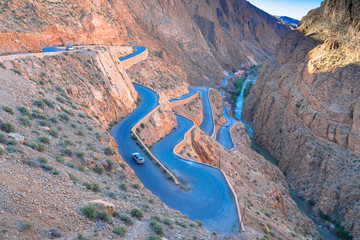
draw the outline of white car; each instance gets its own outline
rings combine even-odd
[[[68,45],[65,49],[66,51],[73,50],[74,49],[72,45]]]
[[[143,164],[145,161],[143,157],[138,153],[136,153],[138,152],[134,153],[133,152],[132,157],[137,164]]]

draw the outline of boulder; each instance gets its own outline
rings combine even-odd
[[[7,136],[11,138],[16,140],[18,143],[23,144],[25,140],[25,137],[23,135],[16,133],[7,133]]]
[[[117,207],[113,204],[100,199],[96,199],[98,200],[94,200],[87,202],[90,204],[95,206],[101,211],[107,211],[107,213],[111,215],[115,212],[116,208]]]

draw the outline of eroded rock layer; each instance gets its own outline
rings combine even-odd
[[[353,236],[359,236],[360,198],[360,184],[358,180],[360,176],[360,81],[359,15],[360,11],[360,1],[344,1],[326,0],[321,7],[312,11],[302,20],[298,29],[284,38],[276,50],[276,58],[272,59],[260,69],[259,76],[246,101],[243,110],[244,119],[252,123],[256,142],[267,149],[279,160],[280,168],[287,173],[288,180],[300,197],[310,201],[316,210],[318,209],[330,216],[333,221],[344,221],[346,228],[350,230]]]

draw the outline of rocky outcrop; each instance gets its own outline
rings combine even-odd
[[[111,203],[100,199],[95,199],[97,200],[92,200],[88,202],[90,206],[91,205],[94,205],[100,211],[106,211],[108,214],[113,215],[115,213],[116,207],[115,205]]]
[[[177,114],[183,116],[185,116],[190,119],[198,126],[200,126],[203,121],[204,116],[203,115],[203,108],[200,93],[195,94],[189,98],[171,103],[172,105],[173,111]]]
[[[220,127],[226,123],[226,120],[224,116],[223,108],[223,104],[222,97],[221,93],[217,90],[211,88],[210,90],[209,88],[209,99],[211,107],[214,124],[215,129],[214,130],[214,135],[215,137]]]
[[[285,239],[301,239],[305,236],[311,236],[315,239],[317,234],[311,221],[302,215],[290,195],[284,176],[277,167],[268,162],[249,147],[250,139],[245,133],[245,128],[243,124],[239,123],[234,129],[234,133],[233,137],[236,144],[236,151],[230,151],[226,149],[213,139],[196,127],[192,129],[187,133],[183,142],[176,146],[175,152],[179,154],[185,159],[190,159],[211,165],[216,167],[220,167],[227,176],[237,196],[241,208],[241,212],[244,216],[245,233],[243,235],[244,239],[248,235],[253,237],[258,236],[270,235]],[[243,212],[245,203],[246,205],[245,212]]]
[[[158,141],[163,138],[178,126],[174,112],[171,110],[170,103],[167,101],[156,108],[150,113],[141,121],[136,124],[134,128],[136,132],[144,143],[145,145],[150,146]]]
[[[321,7],[312,11],[302,20],[298,29],[284,38],[276,51],[276,58],[272,59],[260,69],[259,76],[246,101],[243,110],[244,119],[252,123],[256,142],[267,149],[278,159],[281,170],[287,172],[287,179],[299,196],[315,204],[315,209],[320,210],[329,216],[334,221],[344,221],[345,228],[351,231],[353,236],[359,236],[359,222],[360,212],[358,208],[360,196],[358,191],[360,182],[353,180],[360,177],[359,127],[360,87],[360,70],[359,27],[359,1],[344,1],[326,0]]]

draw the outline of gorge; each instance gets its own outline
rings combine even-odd
[[[5,0],[0,2],[0,197],[0,239],[265,239],[359,239],[359,191],[360,153],[359,112],[360,4],[355,0],[325,0],[320,8],[312,10],[302,19],[297,28],[255,7],[245,0],[185,0],[181,1],[129,0],[66,0]],[[146,162],[139,166],[132,158],[133,152],[139,152]]]

